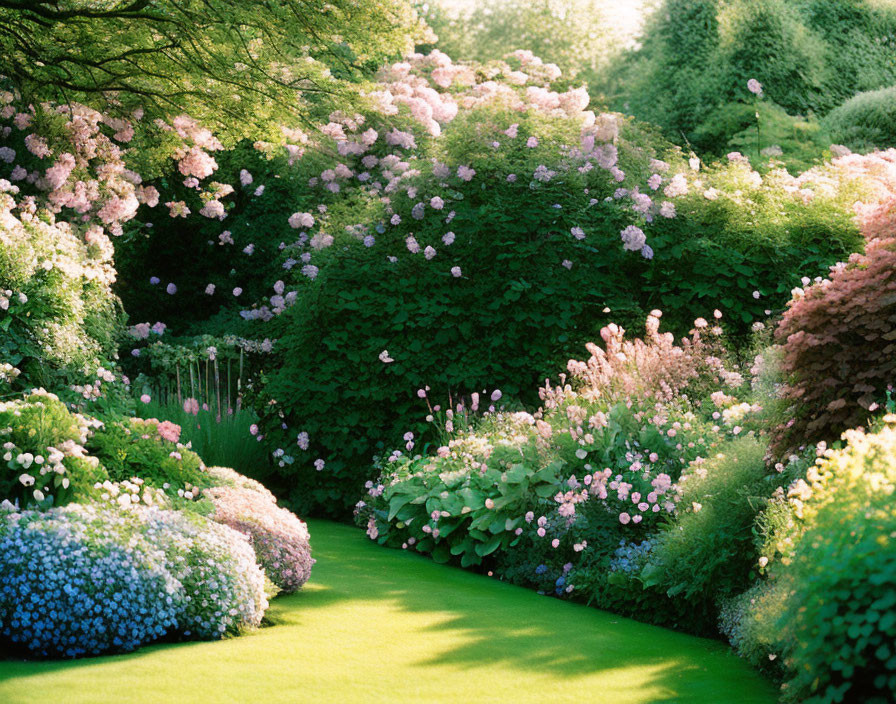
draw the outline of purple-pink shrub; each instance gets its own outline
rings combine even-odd
[[[231,471],[213,467],[211,473],[219,477],[227,477],[232,486],[218,486],[205,490],[205,496],[214,504],[215,512],[211,518],[248,536],[256,553],[257,559],[273,583],[284,592],[290,593],[298,590],[308,579],[315,561],[311,555],[307,525],[290,511],[277,505],[273,496],[266,490],[255,490],[251,482]]]

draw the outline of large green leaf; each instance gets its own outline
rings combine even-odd
[[[497,549],[501,544],[503,536],[501,534],[492,536],[487,542],[476,544],[475,549],[476,554],[482,557],[489,555]]]

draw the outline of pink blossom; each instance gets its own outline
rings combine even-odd
[[[305,228],[305,229],[310,228],[314,225],[315,219],[310,213],[304,212],[297,212],[292,214],[288,220],[289,225],[294,229]]]
[[[632,225],[628,225],[621,233],[621,238],[624,244],[624,249],[630,251],[638,251],[642,249],[647,241],[644,233],[639,227]]]
[[[476,171],[470,167],[463,165],[458,167],[457,172],[457,177],[466,182],[470,182],[476,173]]]
[[[181,433],[181,428],[180,426],[169,421],[163,421],[158,424],[157,431],[160,437],[172,443],[177,443]]]

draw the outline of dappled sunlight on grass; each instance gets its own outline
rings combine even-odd
[[[738,691],[738,702],[774,702],[772,688],[720,643],[686,636],[546,597],[458,569],[437,565],[419,556],[377,547],[354,528],[321,522],[309,522],[317,563],[310,582],[300,593],[274,600],[268,615],[270,626],[246,637],[217,642],[153,646],[130,655],[65,662],[0,662],[0,701],[7,702],[223,702],[552,701],[626,703],[729,701],[731,691]]]

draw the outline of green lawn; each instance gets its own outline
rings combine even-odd
[[[718,642],[686,636],[588,608],[545,597],[482,576],[433,563],[419,556],[378,547],[354,528],[313,520],[309,525],[317,562],[310,583],[298,594],[275,600],[269,613],[277,624],[248,636],[224,641],[148,647],[133,654],[62,662],[0,662],[0,703],[49,702],[55,704],[218,703],[375,702],[594,702],[618,704],[655,702],[768,703],[775,701],[774,689]]]

